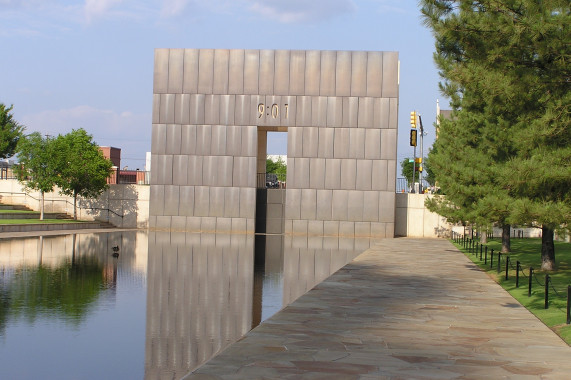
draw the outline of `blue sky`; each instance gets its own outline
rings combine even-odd
[[[425,138],[425,152],[434,139],[433,123],[436,112],[436,100],[440,98],[441,108],[448,108],[438,91],[438,72],[433,62],[434,40],[429,30],[423,26],[417,0],[76,0],[0,0],[0,102],[14,105],[13,116],[31,132],[55,135],[81,127],[87,130],[98,144],[122,148],[122,166],[143,169],[145,156],[151,145],[151,119],[154,48],[211,48],[365,50],[398,51],[400,60],[399,140],[398,151],[399,160],[412,154],[412,148],[408,146],[409,116],[412,110],[420,111],[427,134]],[[268,153],[285,154],[285,144],[277,133],[268,143]]]

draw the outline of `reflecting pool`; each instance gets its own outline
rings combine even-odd
[[[369,247],[369,241],[337,238],[202,234],[174,232],[118,231],[109,233],[95,233],[10,239],[0,239],[0,364],[3,379],[57,378],[62,379],[179,379],[320,282]]]

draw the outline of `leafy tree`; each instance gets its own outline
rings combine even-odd
[[[269,158],[267,158],[266,163],[266,173],[272,173],[277,174],[277,175],[280,180],[281,181],[285,181],[287,170],[287,166],[283,159],[279,156],[275,161]]]
[[[409,157],[405,157],[401,163],[401,173],[407,181],[407,183],[412,184],[413,182],[413,172],[415,168],[415,163],[411,162]],[[434,175],[430,169],[429,163],[427,158],[424,158],[422,166],[423,168],[423,179],[425,180],[432,186],[435,184]],[[419,173],[417,171],[414,175],[414,180],[418,181],[419,177]]]
[[[44,193],[53,191],[56,184],[58,176],[55,159],[55,145],[53,139],[45,138],[38,132],[35,132],[20,139],[18,145],[18,153],[19,165],[15,166],[14,169],[18,179],[26,189],[39,191],[41,199],[40,214],[40,220],[44,220]]]
[[[0,159],[4,159],[13,156],[15,153],[19,139],[22,137],[24,127],[14,120],[11,112],[14,106],[7,107],[2,103],[0,103]]]
[[[569,162],[571,156],[569,122],[570,78],[570,9],[568,0],[547,0],[539,2],[532,0],[481,0],[477,1],[457,0],[423,0],[421,4],[426,23],[431,27],[436,38],[435,60],[445,81],[441,85],[442,92],[450,97],[454,109],[453,121],[442,120],[436,154],[430,156],[439,184],[447,194],[447,200],[435,205],[441,208],[447,204],[449,210],[457,210],[461,217],[476,223],[496,222],[509,232],[509,223],[544,226],[544,239],[552,235],[552,229],[569,221],[571,176]],[[555,261],[553,245],[546,242],[542,247],[542,269],[553,268]]]
[[[95,197],[99,195],[108,188],[107,179],[111,174],[112,170],[112,164],[110,160],[106,159],[92,138],[85,130],[80,128],[65,135],[59,135],[55,140],[57,170],[59,174],[57,184],[60,188],[62,193],[74,197],[74,219],[77,219],[77,196],[88,198]]]

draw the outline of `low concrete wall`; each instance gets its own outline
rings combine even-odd
[[[148,185],[114,184],[97,199],[78,199],[78,219],[85,220],[92,220],[108,222],[118,227],[129,228],[147,228],[148,224],[150,187]],[[16,180],[0,180],[0,202],[6,204],[23,205],[33,210],[40,211],[40,193],[36,191],[26,193],[21,184]],[[44,211],[50,213],[65,213],[73,216],[73,197],[61,195],[56,191],[45,194]]]
[[[424,206],[424,202],[427,197],[432,197],[432,195],[424,194],[396,193],[395,233],[395,236],[418,237],[449,237],[452,225],[446,222],[446,218],[443,217],[430,211]]]

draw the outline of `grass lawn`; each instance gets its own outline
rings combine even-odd
[[[0,225],[26,224],[44,224],[67,223],[82,223],[84,222],[79,220],[63,219],[46,219],[42,220],[36,219],[0,219]]]
[[[555,242],[556,271],[546,272],[540,270],[541,264],[541,239],[535,238],[527,238],[523,239],[511,238],[510,264],[508,271],[508,280],[505,279],[506,255],[502,253],[501,273],[497,273],[497,254],[501,249],[501,239],[488,239],[488,264],[484,265],[484,257],[480,261],[479,248],[477,255],[470,253],[459,244],[455,244],[469,258],[492,277],[518,301],[535,315],[544,323],[571,345],[571,325],[566,325],[567,288],[571,283],[571,243]],[[551,278],[551,284],[549,288],[549,308],[545,309],[545,279],[547,273]],[[531,297],[528,296],[529,278],[529,267],[534,267],[534,278],[532,282],[532,292]],[[519,287],[516,287],[516,261],[520,262],[524,275],[520,270],[519,281]],[[492,248],[495,250],[493,268],[490,267],[490,253]]]
[[[0,208],[0,214],[39,214],[41,213],[37,211],[19,210],[1,210]]]

